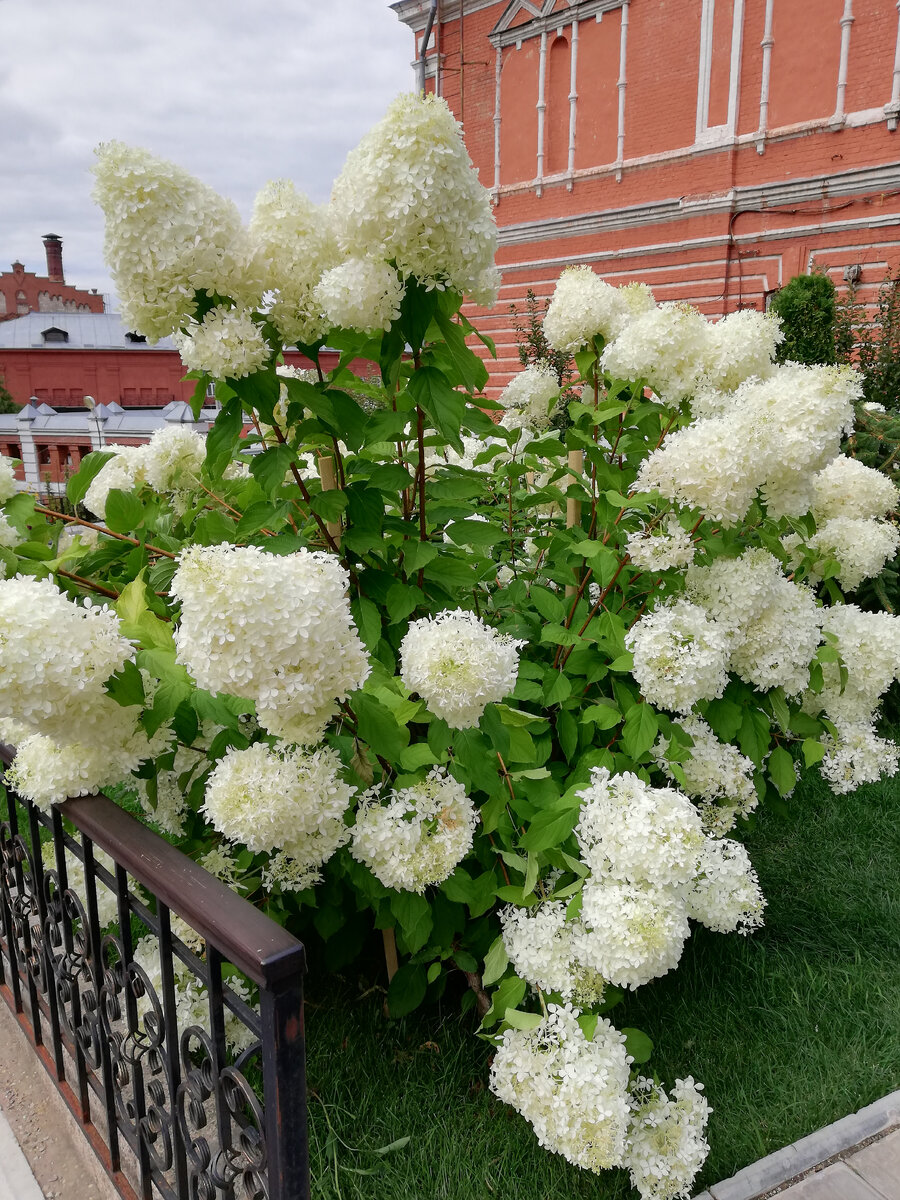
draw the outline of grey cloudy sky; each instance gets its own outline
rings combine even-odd
[[[113,289],[102,256],[102,219],[90,198],[93,149],[98,142],[119,139],[173,160],[236,202],[246,220],[256,193],[270,178],[290,178],[315,201],[324,201],[347,153],[399,92],[413,89],[412,35],[383,0],[100,0],[0,0],[0,271],[18,258],[39,275],[46,270],[41,235],[52,231],[63,237],[66,282],[107,292]]]

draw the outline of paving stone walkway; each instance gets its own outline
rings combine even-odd
[[[695,1200],[817,1200],[900,1200],[900,1090],[749,1166],[729,1179],[716,1184],[697,1196]]]

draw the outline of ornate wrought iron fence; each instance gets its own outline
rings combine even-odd
[[[294,937],[103,795],[67,801],[46,814],[7,789],[6,814],[0,825],[0,990],[122,1196],[131,1200],[305,1200],[309,1196],[303,1007],[304,948]],[[0,745],[0,770],[14,754]]]

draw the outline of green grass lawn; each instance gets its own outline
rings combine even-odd
[[[746,841],[769,903],[765,928],[750,939],[695,931],[677,971],[637,992],[611,1014],[618,1025],[638,1025],[657,1045],[650,1065],[667,1084],[688,1073],[703,1081],[714,1110],[709,1133],[712,1151],[696,1190],[900,1087],[900,778],[837,798],[816,778],[798,788],[785,818],[764,812]],[[540,1149],[525,1121],[489,1094],[486,1085],[490,1048],[473,1037],[474,1018],[458,1016],[454,1002],[394,1023],[383,1016],[383,995],[369,978],[322,979],[312,972],[308,982],[308,1039],[313,1195],[322,1200],[470,1200],[474,1197],[556,1200],[631,1196],[624,1172],[592,1177]],[[408,1144],[379,1156],[377,1149],[404,1137]]]

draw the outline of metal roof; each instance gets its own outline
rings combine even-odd
[[[95,415],[100,418],[101,426],[105,438],[150,436],[154,431],[175,423],[191,424],[200,432],[205,433],[217,416],[217,409],[207,408],[201,410],[198,422],[194,423],[190,407],[186,402],[172,401],[162,409],[123,409],[117,404],[95,406]],[[95,417],[85,408],[56,412],[45,405],[27,405],[17,414],[0,414],[0,436],[10,440],[16,440],[24,424],[30,434],[41,436],[82,436],[88,440],[97,427]]]
[[[124,349],[143,352],[157,350],[176,351],[171,338],[163,338],[154,347],[148,342],[133,342],[127,336],[129,331],[119,313],[39,313],[26,314],[0,323],[0,349],[17,349],[46,348],[53,350],[61,346],[80,349]],[[69,334],[67,342],[44,343],[43,331],[52,328],[64,330]]]

